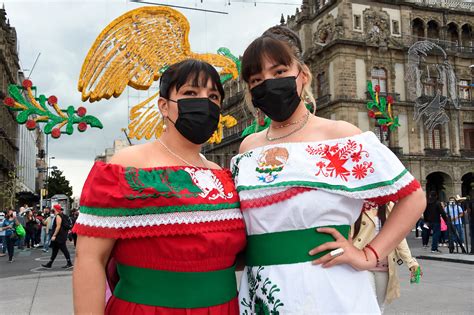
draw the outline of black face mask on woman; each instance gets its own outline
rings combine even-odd
[[[220,117],[220,108],[208,98],[184,98],[177,101],[169,100],[178,104],[178,117],[175,123],[168,116],[168,118],[175,126],[178,131],[188,140],[195,144],[202,144],[210,138],[217,128]]]
[[[273,79],[268,79],[257,86],[251,89],[252,101],[253,105],[267,115],[271,120],[279,122],[285,121],[291,117],[297,108],[301,100],[300,96],[298,95],[296,81],[297,75],[288,77]]]

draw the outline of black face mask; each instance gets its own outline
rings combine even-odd
[[[288,77],[273,79],[267,79],[259,85],[251,89],[252,101],[253,105],[267,115],[271,120],[279,122],[285,121],[291,117],[297,108],[301,100],[301,99],[297,92],[296,77],[292,76]]]
[[[178,117],[176,122],[171,121],[179,132],[188,140],[195,144],[202,144],[210,138],[217,128],[220,117],[220,108],[208,98],[187,98],[185,99],[179,99],[178,101],[170,100],[178,104]]]

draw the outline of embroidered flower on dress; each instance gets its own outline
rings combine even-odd
[[[325,177],[339,177],[346,182],[351,175],[359,181],[367,176],[368,172],[373,173],[374,169],[372,166],[372,162],[365,161],[359,164],[354,165],[352,168],[348,164],[349,159],[354,163],[359,163],[365,158],[369,158],[369,153],[363,149],[362,144],[359,144],[355,141],[350,139],[344,144],[338,144],[331,146],[324,144],[320,144],[315,147],[308,145],[306,151],[311,155],[320,157],[319,161],[316,162],[317,171],[315,175],[317,176],[321,175]]]

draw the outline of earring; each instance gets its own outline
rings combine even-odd
[[[163,117],[163,125],[162,129],[164,133],[165,132],[167,131],[167,126],[166,121],[167,117]]]

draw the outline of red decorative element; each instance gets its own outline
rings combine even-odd
[[[10,97],[6,97],[4,100],[4,104],[10,107],[14,107],[15,103],[15,100],[14,99]]]
[[[349,139],[345,145],[337,144],[332,146],[320,144],[315,148],[309,145],[306,150],[311,155],[316,155],[321,157],[322,159],[316,163],[318,170],[315,175],[317,176],[321,174],[326,177],[339,177],[345,181],[348,181],[348,177],[352,174],[353,177],[359,180],[366,177],[368,171],[373,172],[372,163],[367,162],[354,166],[352,170],[347,169],[346,162],[350,159],[355,163],[361,162],[363,156],[368,159],[369,155],[367,151],[363,150],[362,145],[357,143],[353,140]]]
[[[379,197],[371,198],[367,200],[373,202],[379,205],[383,205],[389,203],[390,201],[395,202],[409,195],[415,191],[421,188],[421,186],[419,182],[415,179],[413,179],[410,183],[393,194]]]
[[[390,95],[387,96],[387,101],[389,104],[393,104],[394,101],[392,96]]]
[[[31,130],[35,129],[37,125],[35,121],[31,119],[29,119],[28,121],[27,119],[26,125],[27,129]]]
[[[355,153],[351,154],[351,160],[356,163],[357,163],[361,160],[362,156],[361,158],[361,152],[353,152]]]
[[[297,195],[309,191],[316,190],[312,188],[298,187],[294,187],[279,193],[268,196],[263,197],[249,200],[241,200],[241,209],[242,211],[253,208],[258,208],[267,206],[288,200]]]
[[[82,122],[78,124],[78,129],[80,132],[84,132],[87,128],[88,127],[87,123],[83,122]]]
[[[243,220],[239,219],[231,219],[233,220],[228,220],[191,224],[174,224],[160,225],[125,228],[107,228],[83,225],[78,223],[74,224],[73,232],[83,235],[95,237],[100,237],[118,239],[124,239],[159,236],[193,235],[194,234],[236,230],[245,228],[245,224]]]
[[[371,110],[371,111],[368,112],[368,116],[371,118],[375,118],[376,116],[375,112]]]
[[[48,100],[47,100],[50,105],[57,104],[58,102],[58,100],[56,96],[53,95],[49,97]]]
[[[77,115],[81,117],[85,116],[87,112],[87,109],[84,107],[79,107],[77,110]]]
[[[352,170],[352,174],[355,178],[359,180],[364,178],[366,177],[368,172],[374,173],[374,169],[372,166],[372,162],[364,162],[361,164],[357,164]]]
[[[375,90],[378,94],[380,91],[380,85],[376,85],[375,88]]]
[[[31,81],[27,79],[28,80],[24,80],[22,84],[22,86],[26,89],[28,89],[32,87],[33,86],[32,81]]]
[[[381,128],[383,132],[387,132],[388,130],[388,126],[384,124],[385,125],[381,125]]]
[[[59,128],[56,128],[52,129],[52,130],[51,134],[53,138],[59,138],[61,134],[61,132]]]

